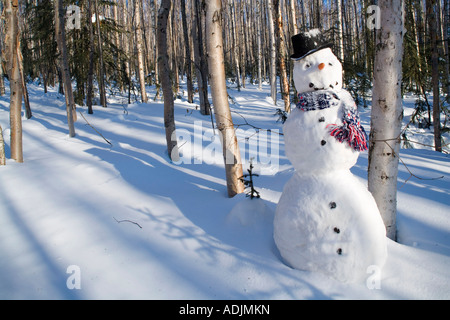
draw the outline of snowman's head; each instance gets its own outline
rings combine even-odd
[[[339,60],[333,53],[330,48],[325,48],[307,55],[300,59],[294,61],[294,65],[293,74],[295,87],[298,92],[306,92],[331,89],[338,90],[342,88],[342,66]]]

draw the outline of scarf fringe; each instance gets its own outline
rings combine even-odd
[[[327,128],[330,128],[330,135],[336,138],[340,143],[347,141],[349,146],[358,151],[365,151],[368,149],[367,136],[365,131],[363,127],[352,123],[344,123],[344,125],[340,126],[333,124],[328,125]]]
[[[330,128],[330,135],[334,137],[341,143],[347,141],[350,147],[357,151],[366,151],[368,148],[368,140],[367,135],[364,129],[361,125],[357,109],[355,104],[349,105],[349,101],[342,101],[343,114],[342,119],[343,125],[331,124],[327,125],[327,128]],[[338,106],[340,99],[336,92],[328,90],[327,91],[299,93],[299,102],[296,106],[303,111],[311,111],[324,109],[332,107]]]

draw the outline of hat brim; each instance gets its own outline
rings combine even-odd
[[[330,48],[333,46],[333,43],[327,43],[311,50],[306,53],[301,55],[297,53],[296,55],[294,52],[294,54],[290,56],[291,60],[296,60],[294,61],[300,60],[311,54],[312,54],[323,49]]]

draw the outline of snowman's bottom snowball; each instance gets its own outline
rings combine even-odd
[[[387,247],[385,227],[381,218],[376,204],[372,196],[365,186],[348,170],[340,170],[329,174],[301,176],[296,173],[287,183],[277,206],[274,222],[274,239],[281,255],[287,264],[296,269],[321,272],[343,282],[352,282],[367,279],[369,267],[374,265],[382,269],[387,257]]]

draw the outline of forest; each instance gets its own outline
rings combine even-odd
[[[130,246],[139,241],[137,252],[160,252],[159,243],[165,243],[183,257],[164,256],[161,263],[195,265],[172,273],[168,282],[158,286],[163,291],[186,275],[194,277],[194,285],[183,282],[179,297],[247,297],[221,281],[219,287],[198,285],[197,271],[206,272],[212,284],[216,278],[202,263],[211,263],[203,248],[234,264],[249,261],[249,270],[243,266],[235,279],[227,268],[220,269],[238,286],[247,271],[260,280],[248,287],[261,291],[252,298],[334,298],[342,288],[340,284],[328,289],[325,280],[312,278],[311,286],[324,289],[310,292],[292,285],[292,278],[309,284],[306,276],[279,266],[279,256],[267,248],[272,230],[271,214],[293,169],[284,155],[282,126],[300,100],[294,84],[293,35],[319,28],[343,67],[343,88],[352,94],[369,137],[369,150],[353,169],[368,185],[386,225],[390,254],[387,276],[382,276],[391,292],[362,294],[368,298],[447,298],[449,293],[440,289],[430,293],[423,287],[450,279],[447,272],[441,272],[448,263],[448,217],[443,215],[448,209],[448,161],[450,129],[450,81],[449,68],[450,0],[62,0],[4,0],[0,1],[0,168],[1,172],[0,193],[0,221],[11,229],[29,247],[41,246],[35,265],[50,270],[43,282],[52,284],[62,282],[69,262],[68,254],[60,253],[61,262],[52,256],[52,235],[33,238],[13,214],[30,218],[39,201],[37,234],[55,226],[63,242],[53,241],[61,253],[66,245],[77,259],[73,262],[91,275],[90,283],[102,282],[98,293],[93,287],[79,294],[56,285],[35,295],[18,289],[16,296],[71,298],[123,297],[108,291],[108,278],[89,263],[91,258],[105,266],[111,258],[117,271],[123,272],[124,261],[141,261],[129,253]],[[217,155],[205,155],[205,143],[209,143],[209,130],[220,133],[221,157],[220,170],[203,161],[201,166],[186,166],[182,161],[209,160]],[[276,141],[277,160],[266,167],[251,158],[253,147],[260,151],[262,139]],[[252,209],[262,215],[237,219],[254,227],[246,238],[242,226],[236,239],[226,231],[237,232],[232,222],[222,229],[222,222]],[[137,279],[146,269],[135,263],[131,297],[172,297],[165,293],[148,292]],[[426,267],[419,290],[403,286],[426,259],[442,276],[436,280]],[[75,230],[55,220],[46,221],[49,212],[59,212],[79,228],[94,219],[79,243]],[[95,242],[93,235],[99,230],[106,249],[76,253]],[[1,288],[1,283],[22,283],[0,275],[0,297],[10,298],[12,290]],[[401,257],[412,257],[404,278],[398,277],[395,266],[407,263]],[[273,269],[282,286],[292,288],[292,296],[268,280]],[[134,241],[136,229],[152,229],[160,242],[139,234]],[[16,266],[25,270],[27,264],[14,260],[1,273],[9,275]],[[17,191],[28,185],[27,175],[32,183],[23,204]],[[439,254],[427,256],[408,249],[419,246]],[[354,286],[344,298],[358,297],[361,288]],[[7,248],[0,243],[0,257],[12,257]],[[142,262],[156,270],[152,256]],[[204,139],[196,150],[195,139],[199,132]],[[251,196],[252,204],[242,201],[241,194]],[[434,212],[429,218],[420,216],[425,211]],[[56,184],[60,183],[73,198],[69,197]],[[48,183],[41,191],[37,180]],[[79,178],[81,189],[70,182]],[[207,214],[216,211],[220,221]],[[156,276],[172,272],[157,270]],[[110,257],[106,250],[117,249]],[[414,153],[415,148],[428,151]]]
[[[107,108],[105,90],[128,93],[129,102],[161,98],[161,79],[157,61],[159,56],[157,42],[159,0],[109,1],[97,0],[63,1],[63,15],[66,19],[65,41],[67,48],[65,57],[58,51],[54,9],[58,1],[41,0],[31,1],[18,1],[20,38],[19,40],[23,66],[21,72],[25,82],[39,79],[44,87],[58,85],[63,93],[62,69],[57,59],[65,58],[71,79],[74,83],[73,95],[75,104],[92,109],[92,101]],[[322,30],[333,44],[333,49],[344,66],[345,83],[359,104],[365,106],[372,85],[376,30],[380,28],[377,18],[379,11],[376,1],[265,0],[223,0],[221,13],[225,70],[226,77],[240,88],[245,88],[246,84],[268,81],[272,84],[272,99],[276,102],[276,90],[281,90],[286,111],[297,98],[292,82],[292,65],[288,59],[292,51],[291,37],[299,32],[315,28]],[[404,47],[402,70],[402,92],[413,92],[417,97],[417,113],[413,120],[426,127],[432,124],[431,109],[434,101],[430,101],[430,93],[438,89],[445,101],[440,101],[441,111],[447,117],[449,82],[449,1],[406,0],[404,4]],[[188,100],[192,101],[194,90],[201,92],[201,111],[209,114],[208,87],[208,64],[206,60],[205,1],[175,0],[170,2],[167,20],[167,50],[169,75],[174,97],[180,92],[179,81],[186,77]],[[149,98],[144,85],[156,86],[156,94]],[[0,80],[0,93],[4,94],[3,77],[8,75],[3,65]],[[1,28],[1,43],[5,40],[5,28]],[[280,88],[276,87],[275,77],[280,77]],[[447,130],[446,121],[442,130]]]

